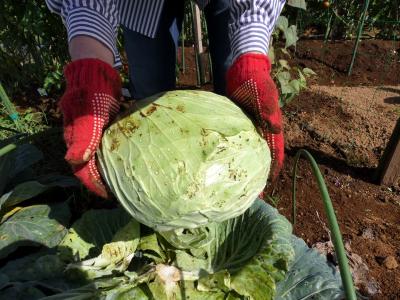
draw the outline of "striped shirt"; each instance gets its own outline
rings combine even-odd
[[[92,37],[100,41],[113,52],[116,66],[121,65],[120,56],[116,44],[119,23],[123,25],[129,29],[154,39],[165,0],[46,0],[47,5],[51,11],[61,15],[68,32],[68,41],[77,36],[83,35]],[[231,23],[229,25],[229,30],[233,59],[244,53],[254,51],[264,53],[268,53],[269,40],[276,21],[284,5],[285,0],[230,0]],[[204,8],[210,0],[196,0],[199,7]]]

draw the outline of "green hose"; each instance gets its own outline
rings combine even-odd
[[[347,259],[344,247],[340,230],[337,221],[332,203],[325,183],[322,175],[315,160],[309,152],[301,148],[297,153],[295,157],[295,165],[293,171],[292,191],[293,195],[292,220],[293,226],[295,225],[296,205],[296,189],[297,167],[301,155],[305,156],[310,161],[313,173],[317,181],[318,186],[320,190],[323,201],[325,212],[327,216],[329,227],[332,233],[332,240],[337,257],[341,276],[346,298],[348,300],[355,300],[357,299],[354,286]]]

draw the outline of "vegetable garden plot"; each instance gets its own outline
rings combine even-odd
[[[184,219],[184,223],[168,223],[163,216],[152,213],[151,209],[142,211],[141,215],[129,209],[130,214],[144,219],[155,231],[137,222],[122,208],[89,210],[70,226],[66,225],[70,218],[68,202],[51,205],[35,205],[15,209],[15,205],[38,194],[41,190],[31,188],[24,198],[13,199],[8,195],[19,196],[13,190],[2,197],[4,210],[0,231],[4,241],[0,248],[3,259],[21,245],[45,246],[34,253],[8,262],[1,268],[1,298],[15,297],[25,299],[109,299],[124,298],[132,299],[303,299],[316,296],[320,299],[342,299],[343,293],[339,273],[324,257],[307,247],[304,242],[292,235],[290,222],[274,208],[254,197],[262,191],[268,171],[264,165],[246,170],[247,176],[231,175],[244,167],[229,160],[248,153],[252,155],[245,160],[268,160],[268,147],[257,133],[251,121],[226,98],[207,92],[179,91],[157,96],[139,105],[137,113],[124,117],[109,128],[113,133],[114,143],[104,143],[101,153],[103,174],[110,176],[120,168],[103,163],[115,150],[123,151],[125,145],[121,138],[134,139],[133,131],[148,130],[149,143],[143,143],[141,152],[149,151],[163,140],[162,127],[147,128],[145,123],[154,125],[166,118],[175,122],[171,129],[190,129],[185,140],[192,140],[194,144],[186,143],[188,147],[202,150],[212,148],[209,152],[182,157],[188,166],[198,166],[194,177],[189,169],[182,171],[194,182],[201,183],[203,178],[215,178],[211,184],[225,187],[221,193],[217,191],[205,198],[194,192],[191,197],[179,196],[171,199],[184,205],[193,198],[205,207],[219,203],[218,198],[237,205],[241,201],[245,207],[243,212],[228,211],[233,214],[218,222],[213,218],[197,224]],[[142,200],[160,206],[164,200],[156,195],[174,190],[174,181],[168,188],[158,184],[160,172],[167,174],[175,168],[173,163],[164,166],[153,178],[155,193],[151,194],[147,180],[140,180],[145,171],[126,175],[137,181],[130,185],[123,180],[107,181],[123,204],[140,202],[139,186],[151,197]],[[204,107],[220,102],[226,108],[220,111],[230,123],[222,127],[220,122],[207,122],[207,130],[218,137],[214,142],[203,135],[202,119],[211,117],[201,112]],[[4,170],[10,167],[8,163],[23,155],[24,151],[37,151],[30,147],[18,146],[1,157]],[[150,160],[146,155],[138,156],[134,148],[126,147],[123,158],[137,157],[137,165]],[[239,182],[251,197],[249,202],[239,196],[247,193],[240,189],[233,189]],[[246,180],[257,182],[260,172],[265,175],[262,183],[253,185]],[[214,170],[217,164],[220,178],[201,169]],[[217,151],[222,142],[229,142],[232,137],[232,145],[224,145],[225,151]],[[162,210],[167,214],[174,211],[174,207],[166,205]],[[191,182],[182,187],[184,192],[191,191]],[[198,212],[198,207],[186,207],[189,213]],[[197,125],[189,128],[183,119]],[[127,121],[139,125],[127,128]],[[173,216],[171,220],[181,220],[179,215]],[[232,198],[225,192],[231,188]],[[117,192],[122,189],[127,197]],[[245,137],[246,145],[239,141]],[[67,186],[62,181],[56,185]],[[25,230],[29,223],[32,230]],[[204,101],[193,101],[197,97]],[[7,187],[13,180],[11,175]],[[47,236],[45,240],[36,237]],[[225,168],[231,172],[221,172]],[[155,104],[159,112],[154,111]],[[174,158],[164,157],[168,161]],[[216,206],[223,211],[223,206]]]
[[[389,38],[393,41],[362,40],[356,58],[352,76],[347,78],[347,69],[351,60],[354,40],[328,40],[327,44],[319,40],[299,40],[295,52],[288,48],[289,56],[282,57],[286,62],[277,60],[276,67],[297,76],[297,71],[308,67],[318,74],[306,81],[315,83],[310,90],[293,99],[293,103],[284,108],[286,119],[286,164],[278,183],[267,199],[277,207],[281,213],[290,218],[290,188],[294,154],[299,147],[307,147],[320,162],[329,187],[350,257],[359,254],[358,259],[363,261],[370,278],[359,273],[360,267],[353,268],[360,292],[374,299],[396,299],[400,297],[399,249],[400,190],[398,186],[381,187],[373,183],[372,177],[392,129],[393,120],[398,119],[399,52],[400,46],[394,38],[398,28],[394,22],[384,24],[379,20],[398,16],[398,1],[370,1],[371,10],[367,16],[363,38],[380,37]],[[75,281],[70,284],[64,277],[59,282],[54,275],[66,267],[53,252],[25,256],[24,250],[29,249],[24,246],[11,253],[9,260],[22,256],[26,257],[11,265],[6,274],[14,279],[14,284],[5,283],[7,299],[28,293],[27,299],[74,289],[67,297],[78,294],[84,297],[92,297],[94,291],[91,286],[82,287]],[[68,214],[58,214],[43,202],[53,205],[54,199],[70,197],[71,188],[67,190],[53,190],[54,194],[21,202],[15,207],[8,202],[6,215],[2,218],[14,221],[23,217],[28,222],[31,216],[26,211],[35,212],[35,217],[54,228],[60,229],[48,241],[49,245],[57,242],[66,229],[74,226],[78,235],[85,241],[90,240],[89,234],[102,226],[89,218],[101,216],[98,210],[83,217],[75,211],[78,207],[84,210],[89,206],[104,206],[98,199],[88,205],[86,193],[73,194],[68,201],[73,218],[69,224],[64,224]],[[329,246],[330,232],[325,230],[326,226],[318,191],[310,180],[311,171],[306,163],[299,161],[298,186],[300,199],[295,233],[303,238],[309,247],[318,242]],[[35,61],[45,61],[43,65],[28,64],[29,69],[16,67],[12,56],[12,68],[7,60],[4,64],[7,75],[9,70],[20,70],[7,77],[10,87],[21,87],[32,83],[32,76],[46,77],[45,86],[50,87],[60,86],[62,64],[59,59],[48,61],[49,53],[43,52],[44,56],[35,56]],[[362,1],[330,1],[330,8],[336,10],[344,20],[332,25],[332,38],[343,32],[346,38],[354,36]],[[296,23],[299,37],[311,38],[314,28],[304,28],[306,21],[326,22],[331,12],[321,13],[322,4],[328,1],[307,2],[308,11],[298,10],[289,16],[290,25]],[[289,271],[287,277],[276,285],[277,295],[287,294],[291,286],[302,279],[302,273]],[[48,266],[50,262],[54,268],[51,273],[56,280],[49,285],[44,285],[39,276],[35,277],[38,281],[32,284],[33,275],[41,274],[44,265]],[[99,247],[88,254],[89,264],[98,264],[108,260],[108,245],[101,257]],[[104,268],[101,280],[94,279],[99,294],[112,287],[107,280],[110,269]],[[151,273],[163,278],[167,272],[174,279],[176,269],[167,267],[163,263]],[[186,63],[186,76],[193,70],[194,77],[184,83],[194,86],[196,81],[195,60]],[[68,48],[58,40],[56,47],[46,47],[59,57]],[[77,246],[64,247],[63,257],[68,258],[71,252],[78,253]],[[299,258],[290,266],[290,270],[308,261],[300,252]],[[35,111],[41,111],[42,107],[36,99],[27,99],[27,104],[34,107]],[[35,21],[42,10],[42,6],[27,5],[27,13],[33,6]],[[138,260],[145,265],[157,259],[158,255],[148,250],[150,259]],[[127,259],[121,263],[111,263],[113,272],[123,270]],[[18,21],[16,25],[28,38],[37,36],[32,34]],[[15,41],[19,44],[20,39],[15,39],[16,33],[3,31],[10,38],[11,48]],[[46,189],[55,186],[48,180],[35,185]],[[304,245],[291,241],[296,256]],[[147,228],[141,227],[140,237],[152,235]],[[213,289],[225,288],[225,274],[216,280],[224,283]],[[86,232],[81,228],[88,228],[85,219],[97,227]],[[140,248],[136,238],[126,249]],[[23,60],[32,58],[24,52],[27,47],[16,47],[24,53]],[[138,235],[137,226],[132,226],[129,235]],[[14,271],[23,268],[27,277],[19,277],[20,273]],[[34,40],[34,46],[47,31],[39,30],[40,38]],[[100,238],[96,241],[100,246],[109,241]],[[35,22],[39,27],[29,25],[29,29],[43,27],[42,22]],[[128,296],[139,298],[139,293],[135,290]],[[8,194],[3,199],[12,198],[19,193]],[[82,217],[80,226],[73,221]],[[1,121],[8,117],[1,111]],[[31,203],[45,206],[31,208]],[[25,6],[18,6],[18,11],[23,12]],[[39,68],[40,72],[23,71]],[[15,51],[7,51],[6,59]],[[145,251],[136,251],[139,258]],[[45,152],[55,152],[49,146]],[[188,291],[192,291],[191,285],[185,285]],[[49,26],[53,29],[63,29],[63,27]],[[12,8],[12,1],[8,1],[7,6]],[[300,3],[304,1],[287,1],[291,3]],[[35,52],[45,50],[36,47]],[[57,97],[50,100],[54,105]],[[112,224],[113,229],[121,224]],[[1,267],[7,262],[3,258]],[[307,17],[310,12],[315,18]],[[300,291],[307,291],[303,285]],[[304,250],[305,255],[312,250]],[[50,109],[45,108],[46,115]],[[26,91],[15,91],[22,94]]]
[[[358,274],[357,286],[363,294],[374,299],[397,299],[400,288],[398,263],[399,235],[398,221],[400,214],[400,192],[398,183],[390,186],[379,185],[377,167],[399,116],[400,74],[398,52],[400,45],[398,41],[363,40],[360,45],[352,76],[347,76],[345,67],[351,56],[351,41],[340,41],[324,43],[316,40],[304,40],[299,43],[290,63],[312,68],[318,75],[310,80],[312,87],[296,98],[289,106],[284,107],[287,167],[274,191],[270,188],[268,192],[275,196],[274,202],[284,215],[289,216],[291,175],[293,161],[291,157],[300,148],[307,148],[322,166],[339,219],[340,225],[345,241],[351,249],[349,255],[359,255],[367,271]],[[329,232],[323,229],[326,222],[322,216],[316,228],[314,220],[323,215],[323,210],[316,195],[318,189],[309,183],[310,170],[306,164],[300,170],[299,188],[301,192],[298,216],[299,222],[294,231],[307,240],[308,245],[330,241]]]

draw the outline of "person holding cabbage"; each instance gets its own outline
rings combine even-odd
[[[183,17],[184,0],[46,0],[49,9],[62,16],[67,29],[70,56],[72,61],[65,68],[66,90],[60,101],[60,106],[64,120],[64,136],[67,146],[66,159],[72,167],[75,174],[88,189],[100,196],[107,197],[107,193],[96,166],[95,153],[100,143],[103,131],[108,124],[118,113],[121,97],[121,81],[117,68],[122,65],[116,44],[119,25],[123,26],[124,46],[128,57],[132,97],[138,100],[163,91],[175,89],[175,69],[177,44]],[[282,125],[277,89],[270,76],[271,64],[267,55],[270,36],[276,21],[284,5],[285,0],[197,0],[197,4],[204,10],[208,30],[214,79],[214,92],[227,96],[254,118],[269,146],[272,156],[272,178],[277,176],[283,164],[284,152]]]

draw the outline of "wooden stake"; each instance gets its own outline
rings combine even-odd
[[[386,148],[383,155],[382,159],[378,168],[381,172],[380,177],[380,182],[385,185],[392,186],[396,185],[400,179],[400,118],[399,118]]]
[[[200,75],[200,83],[201,85],[205,83],[205,65],[204,56],[205,58],[204,51],[202,41],[201,17],[200,13],[201,13],[199,8],[197,4],[194,4],[193,15],[194,33],[196,54],[198,62],[198,66]]]

